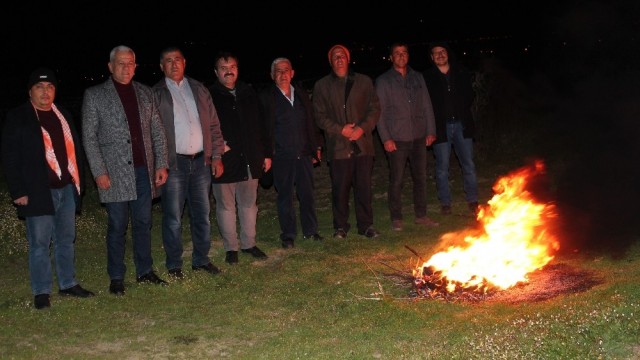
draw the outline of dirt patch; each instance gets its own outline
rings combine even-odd
[[[561,295],[584,292],[604,282],[595,272],[574,268],[566,264],[556,264],[547,266],[541,270],[529,274],[529,283],[520,284],[509,289],[497,292],[486,299],[490,301],[497,301],[513,303],[543,301]]]

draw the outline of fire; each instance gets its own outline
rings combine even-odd
[[[526,187],[534,177],[544,174],[545,169],[543,161],[539,160],[529,167],[524,167],[498,180],[493,187],[495,194],[486,207],[482,206],[477,216],[480,227],[477,229],[445,234],[441,239],[446,244],[457,244],[448,246],[447,250],[436,254],[413,271],[417,283],[424,282],[427,278],[431,289],[442,287],[441,291],[453,292],[457,290],[477,290],[485,292],[490,289],[505,289],[513,286],[520,282],[528,282],[527,274],[541,268],[553,259],[553,253],[559,249],[559,243],[553,234],[551,226],[557,215],[553,204],[538,203]]]

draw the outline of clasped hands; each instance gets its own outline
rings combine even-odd
[[[347,138],[351,141],[355,141],[359,139],[364,133],[364,130],[360,127],[355,124],[351,123],[347,124],[345,124],[341,132],[342,135]]]

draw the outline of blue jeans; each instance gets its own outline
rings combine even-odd
[[[186,201],[189,212],[191,236],[193,247],[191,262],[193,266],[202,266],[209,262],[208,254],[211,248],[210,229],[210,203],[209,194],[212,175],[210,166],[205,165],[205,157],[201,156],[195,159],[191,159],[178,156],[176,160],[177,169],[170,169],[167,181],[163,187],[161,204],[163,212],[162,221],[162,230],[163,242],[166,254],[166,269],[174,269],[181,268],[183,263],[182,219]]]
[[[29,267],[32,293],[36,295],[41,294],[51,294],[53,279],[50,255],[50,246],[53,241],[54,259],[59,289],[65,290],[78,284],[75,277],[75,249],[74,245],[76,233],[75,216],[76,205],[75,200],[75,185],[71,184],[59,189],[51,189],[51,193],[54,207],[54,215],[32,216],[26,218],[26,235],[29,245]]]
[[[449,169],[452,145],[460,166],[461,166],[463,178],[463,188],[467,202],[478,202],[478,192],[475,167],[473,159],[473,139],[463,137],[463,125],[459,122],[454,123],[447,123],[447,135],[448,141],[440,143],[434,144],[433,148],[436,161],[436,186],[440,203],[444,206],[450,206],[452,201],[449,183]]]
[[[389,183],[388,198],[391,220],[402,220],[402,202],[401,195],[403,186],[404,172],[407,161],[409,162],[413,187],[413,202],[415,217],[420,218],[426,216],[426,209],[427,151],[424,137],[413,141],[395,141],[397,150],[386,153],[389,161]]]
[[[314,188],[313,165],[311,156],[303,156],[296,159],[282,159],[274,158],[272,164],[274,184],[277,191],[277,209],[282,241],[286,238],[295,239],[297,232],[297,221],[294,203],[297,197],[299,204],[300,219],[302,227],[302,232],[304,236],[310,236],[316,234],[318,229],[318,223],[316,213],[314,193]]]
[[[237,251],[240,249],[248,249],[256,246],[256,225],[258,209],[257,204],[257,197],[258,179],[249,179],[249,180],[232,183],[212,183],[212,191],[216,201],[216,214],[218,226],[222,239],[225,251]],[[236,211],[238,215],[240,226],[240,239],[238,240],[236,217]]]
[[[151,252],[152,199],[147,166],[135,167],[137,200],[106,203],[108,218],[107,234],[106,238],[107,244],[107,270],[111,280],[123,280],[126,272],[126,266],[124,262],[127,229],[129,221],[129,214],[131,212],[133,252],[133,256],[137,278],[152,271],[153,262]]]

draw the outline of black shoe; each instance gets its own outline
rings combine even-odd
[[[50,295],[48,294],[39,294],[34,296],[34,305],[36,309],[40,309],[47,308],[51,306],[50,301]]]
[[[333,237],[335,238],[342,239],[346,238],[347,234],[347,233],[344,229],[340,228],[339,228],[334,232]]]
[[[316,241],[319,241],[324,240],[324,237],[317,233],[310,235],[303,235],[304,239],[312,239]]]
[[[441,209],[441,213],[444,215],[448,215],[452,213],[451,206],[449,205],[442,205]]]
[[[112,279],[110,285],[109,289],[110,293],[117,295],[124,295],[125,293],[125,288],[124,283],[122,279]]]
[[[206,264],[199,266],[192,266],[192,270],[197,271],[203,270],[211,274],[216,274],[220,273],[220,270],[210,262]]]
[[[248,253],[251,254],[254,258],[261,259],[266,259],[268,256],[261,250],[256,246],[253,247],[248,249],[244,249],[240,250],[244,253]]]
[[[84,298],[95,296],[93,292],[86,290],[83,288],[78,284],[70,288],[62,290],[58,290],[60,295],[68,296],[72,296]]]
[[[282,240],[282,247],[286,249],[295,247],[294,246],[294,240],[290,238],[286,238]]]
[[[238,251],[227,251],[226,254],[225,258],[225,262],[232,264],[238,263]]]
[[[140,283],[149,283],[166,286],[168,283],[160,278],[152,271],[151,271],[146,274],[137,278],[137,282]]]
[[[176,268],[172,269],[169,269],[168,272],[169,276],[173,277],[177,279],[182,279],[184,276],[182,271],[181,268]]]
[[[358,233],[361,235],[363,235],[369,238],[375,238],[379,236],[381,234],[372,227],[368,227],[364,232],[359,231]]]

